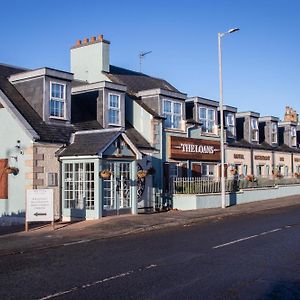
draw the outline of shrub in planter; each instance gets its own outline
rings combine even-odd
[[[106,179],[110,178],[111,174],[112,174],[110,170],[106,169],[105,169],[101,171],[99,175],[100,175],[101,178]]]

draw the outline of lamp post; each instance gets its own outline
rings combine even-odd
[[[224,140],[224,121],[223,100],[223,88],[222,67],[222,53],[221,42],[221,38],[227,34],[230,34],[240,30],[238,29],[240,28],[234,28],[222,33],[218,33],[218,47],[219,69],[219,99],[220,113],[221,131],[220,135],[221,153],[221,198],[222,208],[226,208],[225,187],[225,175],[224,177],[225,169],[225,161]]]

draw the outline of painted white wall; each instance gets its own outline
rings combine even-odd
[[[29,169],[26,165],[24,161],[32,159],[32,154],[28,151],[25,150],[32,148],[32,141],[19,124],[5,108],[1,108],[0,111],[0,118],[1,122],[0,131],[0,159],[8,159],[9,166],[16,167],[20,170],[18,175],[14,176],[12,174],[8,176],[8,199],[0,199],[0,225],[2,219],[5,219],[4,216],[17,216],[24,213],[25,205],[25,190],[27,185],[30,185],[32,180],[24,178]],[[15,147],[18,139],[20,142],[21,148],[24,152],[23,156]],[[16,159],[12,157],[18,157]]]

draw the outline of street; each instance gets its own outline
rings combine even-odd
[[[252,214],[212,219],[192,225],[174,227],[103,240],[89,241],[89,237],[76,243],[67,243],[62,247],[34,251],[23,254],[0,256],[0,299],[300,299],[300,205],[257,212]]]

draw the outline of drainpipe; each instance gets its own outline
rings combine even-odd
[[[291,173],[293,177],[294,171],[294,154],[292,151],[291,156]]]
[[[187,161],[187,177],[192,177],[192,164],[191,160],[187,160],[186,163]],[[188,126],[187,127],[187,138],[190,138],[190,131],[191,129],[196,127],[197,126],[195,123],[194,125]]]
[[[251,175],[254,176],[254,161],[253,152],[253,148],[251,145],[251,151],[250,149],[251,153]]]

